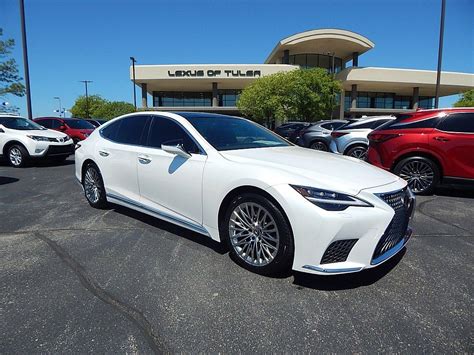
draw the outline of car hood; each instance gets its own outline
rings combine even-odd
[[[286,173],[284,179],[291,179],[284,183],[303,183],[298,181],[307,181],[316,187],[323,188],[332,188],[337,191],[356,194],[362,190],[393,183],[399,180],[399,177],[369,164],[354,158],[294,146],[290,147],[283,147],[248,149],[228,151],[221,151],[222,156],[231,161],[276,169]],[[282,183],[281,179],[276,178],[276,183]]]
[[[11,131],[17,132],[21,132],[27,135],[41,136],[51,138],[62,138],[66,137],[66,134],[64,133],[49,129],[42,130],[40,129],[36,129],[34,130],[13,130]]]

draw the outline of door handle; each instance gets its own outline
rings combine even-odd
[[[109,153],[105,151],[99,151],[99,155],[102,155],[100,156],[105,157],[109,156]]]
[[[147,156],[140,156],[139,155],[138,160],[141,164],[149,164],[151,162],[151,158],[150,160]]]
[[[445,142],[449,141],[449,139],[444,137],[438,136],[433,138],[438,141]]]

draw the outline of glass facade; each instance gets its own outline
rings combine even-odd
[[[294,55],[289,55],[289,64],[294,65],[298,65],[302,68],[310,68],[319,67],[328,70],[328,72],[332,72],[332,56],[328,55],[318,54],[298,54]],[[336,73],[342,70],[343,66],[342,59],[334,57],[334,68]]]
[[[158,107],[163,106],[168,107],[191,106],[212,106],[212,92],[153,92],[153,106]]]
[[[367,92],[357,92],[357,108],[368,108],[391,109],[411,109],[413,104],[413,100],[412,96],[404,96],[396,95],[393,93]],[[434,107],[434,97],[419,97],[419,108],[429,109]],[[344,106],[346,111],[350,109],[351,105],[351,91],[345,91]]]
[[[220,90],[218,93],[218,101],[219,106],[225,106],[227,107],[232,106],[230,107],[235,107],[241,92],[240,90]]]

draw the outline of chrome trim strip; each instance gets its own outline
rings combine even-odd
[[[114,194],[107,193],[106,195],[108,199],[109,198],[114,199],[121,202],[150,212],[171,223],[177,224],[183,227],[194,231],[203,235],[210,236],[208,232],[204,227],[176,217],[168,214],[146,206],[138,202],[136,202],[127,198],[114,195]]]
[[[396,245],[387,251],[383,254],[376,258],[371,261],[371,265],[377,265],[387,260],[397,254],[407,243],[412,234],[412,229],[409,227],[406,232],[404,238]]]
[[[363,267],[348,268],[332,269],[328,269],[316,266],[310,265],[304,265],[303,268],[310,270],[326,273],[330,274],[333,273],[348,273],[357,272],[363,269],[361,268]]]

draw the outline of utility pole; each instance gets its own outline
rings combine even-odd
[[[135,110],[137,110],[136,97],[136,90],[135,73],[135,67],[136,59],[134,57],[130,57],[130,59],[132,62],[133,81],[133,92],[134,104]]]
[[[30,84],[29,71],[28,58],[27,45],[26,30],[25,19],[24,0],[19,0],[20,8],[21,27],[22,33],[23,58],[24,65],[25,79],[25,84],[27,104],[27,109],[28,117],[31,121],[32,117],[31,92]]]
[[[435,98],[435,108],[439,108],[439,96],[440,82],[441,76],[442,56],[443,46],[444,30],[445,14],[445,10],[446,0],[442,0],[441,11],[440,31],[439,42],[438,58],[437,75],[436,85]]]
[[[59,117],[62,117],[62,112],[63,114],[62,108],[61,101],[60,97],[55,97],[53,98],[59,101]]]
[[[89,114],[89,110],[88,93],[88,83],[92,83],[94,81],[86,80],[79,81],[85,84],[85,89],[86,107],[86,118],[90,118]]]

